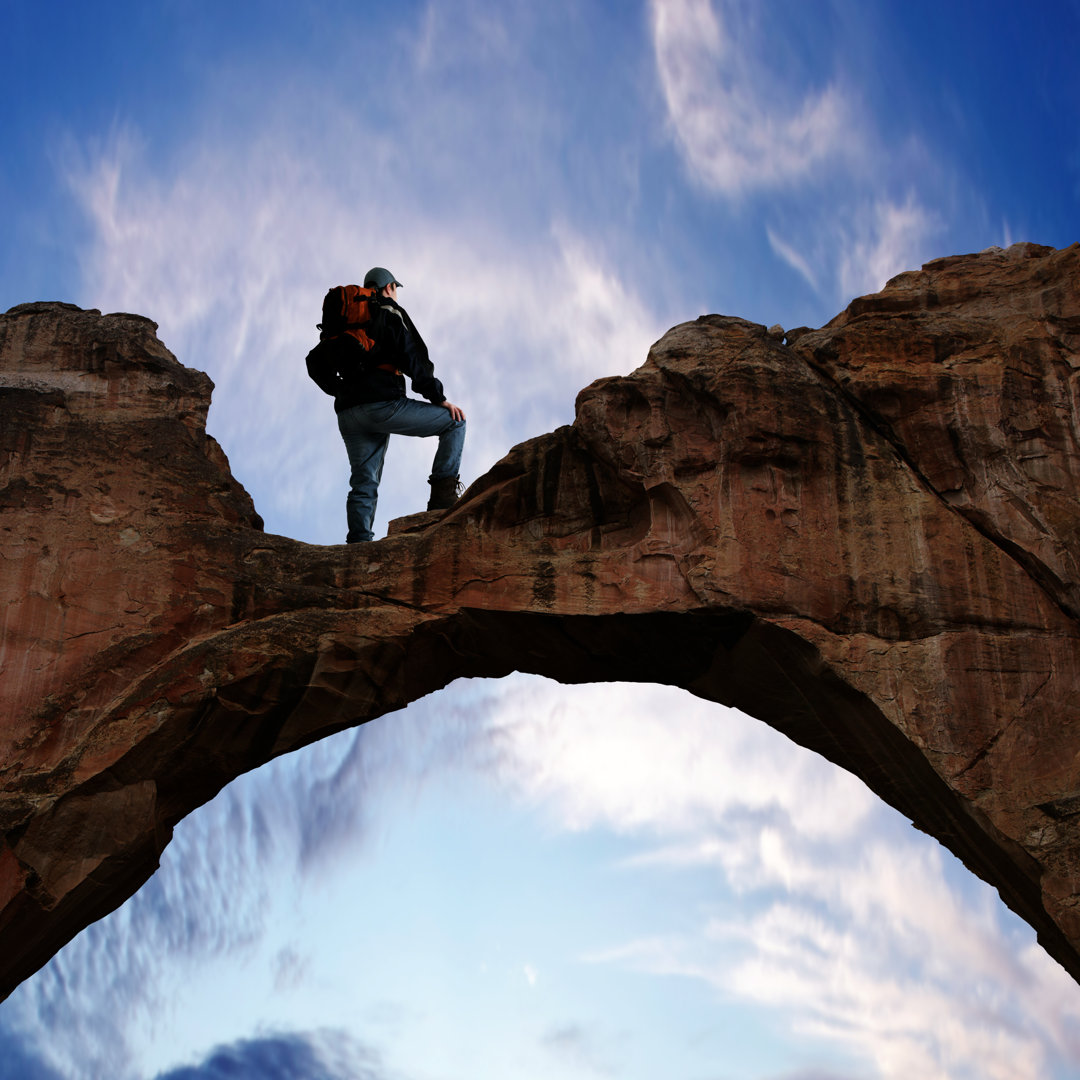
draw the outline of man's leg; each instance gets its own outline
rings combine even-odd
[[[466,433],[466,420],[454,420],[451,416],[449,426],[439,434],[439,441],[432,468],[430,480],[452,478],[456,481],[460,473],[460,465]],[[447,410],[442,409],[443,412],[449,414]]]
[[[344,440],[351,467],[350,486],[346,507],[348,528],[347,543],[373,540],[372,528],[386,449],[389,439],[388,434],[371,429],[367,415],[367,407],[362,405],[345,410],[338,415],[339,429]]]
[[[392,433],[422,437],[437,436],[439,441],[432,467],[431,479],[458,478],[466,428],[466,421],[454,419],[446,408],[428,402],[409,398],[399,399],[397,408],[391,418],[378,425],[378,429]]]
[[[467,423],[463,420],[455,420],[447,409],[429,402],[408,398],[355,406],[339,415],[339,422],[348,447],[350,437],[346,433],[346,427],[357,432],[356,437],[363,445],[381,436],[384,440],[379,452],[377,472],[371,490],[371,512],[366,521],[367,535],[359,538],[369,539],[379,477],[381,473],[386,437],[391,434],[425,437],[436,436],[439,442],[432,468],[431,483],[456,488]],[[355,452],[358,460],[368,453],[362,446]],[[350,500],[356,490],[356,462],[354,462],[354,480]],[[365,498],[363,485],[359,490],[358,502]],[[364,464],[362,472],[371,474],[371,467]],[[352,521],[350,517],[350,540],[354,539]],[[350,450],[350,461],[354,460],[354,451]],[[451,497],[445,506],[455,501]]]

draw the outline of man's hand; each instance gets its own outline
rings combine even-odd
[[[445,400],[441,404],[441,406],[449,411],[453,419],[459,421],[465,421],[465,416],[464,412],[460,407]]]

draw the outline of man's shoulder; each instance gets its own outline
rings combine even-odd
[[[403,309],[389,299],[384,298],[376,306],[376,310],[388,321],[394,323],[400,323],[401,326],[407,327],[408,321]]]
[[[370,334],[376,341],[388,346],[403,347],[405,336],[407,332],[407,323],[400,311],[388,304],[383,303],[373,307]]]

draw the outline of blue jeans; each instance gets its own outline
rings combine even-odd
[[[447,408],[424,401],[403,397],[397,399],[359,404],[338,413],[338,425],[345,443],[351,467],[350,490],[347,499],[348,543],[373,540],[372,527],[385,454],[390,434],[418,436],[439,436],[430,479],[435,480],[458,476],[467,422],[454,420]]]

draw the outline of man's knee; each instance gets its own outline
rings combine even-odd
[[[463,436],[465,431],[466,423],[465,419],[458,420],[451,417],[439,432],[439,436],[442,437],[461,434]]]

